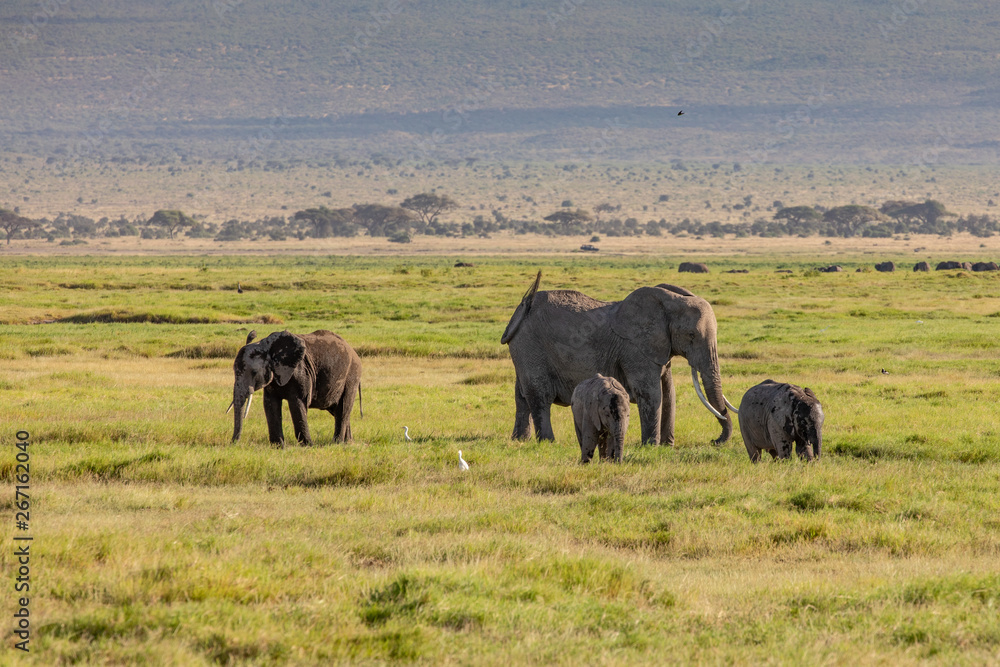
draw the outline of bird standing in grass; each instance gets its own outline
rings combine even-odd
[[[237,291],[240,295],[241,294],[244,292],[239,281]]]
[[[462,456],[462,450],[458,450],[459,458],[459,462],[460,470],[469,470],[469,466]]]
[[[412,441],[412,438],[409,436],[408,431],[408,426],[404,426],[404,436],[406,441]]]
[[[890,373],[884,368],[881,369],[881,374],[886,375],[887,375]]]

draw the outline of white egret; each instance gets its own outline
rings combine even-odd
[[[469,466],[462,456],[462,450],[458,450],[459,458],[459,462],[460,470],[469,470]]]
[[[404,426],[404,436],[406,441],[412,441],[412,438],[409,436],[408,431],[408,426]]]

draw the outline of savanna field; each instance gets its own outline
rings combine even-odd
[[[4,664],[303,664],[412,662],[420,664],[1000,664],[1000,273],[911,272],[913,254],[837,257],[846,272],[824,275],[811,269],[831,262],[817,253],[788,256],[762,248],[750,255],[715,253],[710,274],[678,274],[679,256],[508,255],[475,257],[471,268],[454,268],[455,256],[5,256],[0,268],[0,393],[4,398],[2,537]],[[641,446],[635,405],[622,464],[581,464],[569,408],[552,407],[556,442],[512,442],[514,370],[500,334],[538,268],[544,289],[577,289],[597,298],[616,301],[643,284],[676,283],[711,301],[717,316],[724,392],[736,406],[746,389],[768,378],[811,387],[827,415],[820,461],[749,461],[739,433],[717,447],[718,424],[694,396],[685,360],[676,358],[677,420],[675,447]],[[363,419],[354,405],[352,444],[331,444],[335,420],[323,411],[308,413],[315,447],[271,447],[258,391],[241,441],[231,445],[232,360],[252,328],[262,337],[285,328],[298,334],[326,328],[341,334],[363,356]],[[32,651],[26,655],[12,650],[16,431],[30,432]],[[892,258],[904,269],[893,274],[853,270]],[[459,448],[472,469],[459,471]],[[285,406],[285,439],[293,440]]]

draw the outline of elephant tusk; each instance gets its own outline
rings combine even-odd
[[[243,419],[246,420],[249,413],[250,406],[252,402],[252,398],[253,394],[251,393],[247,401],[247,403]]]
[[[739,413],[738,409],[734,406],[723,396],[725,402],[729,410],[731,410],[734,414],[738,415]]]
[[[228,414],[232,409],[234,405],[234,401],[231,401],[231,402],[228,408],[227,409],[226,414]]]
[[[694,387],[698,396],[701,401],[710,412],[720,420],[726,420],[726,417],[716,410],[707,400],[700,386],[696,370],[693,366],[691,369]]]

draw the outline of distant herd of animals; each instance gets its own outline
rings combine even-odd
[[[942,261],[937,264],[935,271],[960,269],[977,272],[992,271],[1000,271],[1000,265],[994,262],[972,262]],[[705,263],[681,262],[678,271],[682,273],[709,273],[709,268]],[[891,261],[886,261],[874,265],[875,270],[881,272],[893,272],[897,270],[897,265]],[[826,273],[841,272],[845,269],[837,264],[823,267],[818,267],[816,271]],[[930,264],[925,261],[916,262],[913,268],[914,272],[930,271]],[[748,273],[748,269],[733,269],[725,271],[727,273]],[[783,273],[791,273],[791,270],[784,269],[776,272]],[[863,272],[865,268],[857,268],[855,272]]]
[[[767,380],[747,390],[738,409],[724,397],[717,351],[717,322],[710,303],[683,288],[667,284],[639,287],[619,301],[600,301],[575,290],[539,290],[541,271],[512,314],[499,342],[507,346],[515,369],[513,439],[525,440],[533,433],[540,440],[554,440],[550,412],[552,404],[571,407],[583,464],[594,457],[621,462],[631,402],[637,405],[643,443],[673,445],[676,390],[672,374],[672,357],[681,356],[688,360],[697,397],[723,428],[714,444],[726,443],[734,430],[730,411],[738,416],[741,434],[751,461],[757,462],[765,450],[774,458],[789,458],[793,450],[808,461],[820,457],[824,416],[820,402],[809,388]],[[233,364],[234,443],[240,439],[255,391],[261,390],[270,443],[283,447],[282,403],[287,401],[298,443],[312,445],[307,416],[308,409],[328,410],[335,418],[335,442],[351,441],[351,411],[357,395],[362,418],[361,360],[355,350],[337,333],[321,330],[304,335],[280,330],[257,342],[255,330],[249,333]]]

